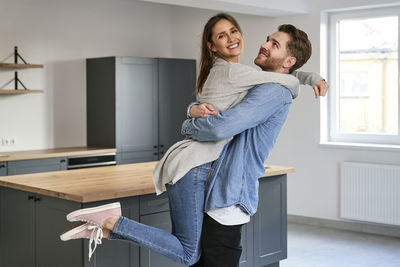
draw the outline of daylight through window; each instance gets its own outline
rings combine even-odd
[[[332,86],[329,95],[328,123],[330,140],[355,142],[400,144],[399,139],[399,92],[398,75],[399,17],[394,10],[374,10],[367,12],[346,12],[342,14],[336,13],[331,15],[329,19],[329,78]]]

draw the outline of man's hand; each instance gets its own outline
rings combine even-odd
[[[315,93],[315,97],[316,99],[320,96],[325,96],[329,87],[329,85],[325,80],[321,80],[314,84],[313,89]]]
[[[189,115],[193,118],[200,118],[213,115],[220,113],[219,112],[215,110],[213,106],[210,104],[204,103],[202,104],[194,105],[190,108]]]

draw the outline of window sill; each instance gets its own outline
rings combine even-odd
[[[379,151],[387,151],[400,152],[400,145],[394,145],[374,144],[370,144],[362,143],[364,144],[359,143],[341,142],[324,141],[320,141],[319,147],[324,148],[345,149],[349,149]]]

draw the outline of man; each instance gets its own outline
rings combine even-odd
[[[269,83],[256,86],[250,90],[247,96],[233,108],[217,114],[209,104],[194,105],[190,110],[190,114],[195,117],[207,116],[203,118],[186,120],[182,127],[182,133],[198,141],[214,141],[226,139],[234,136],[233,140],[226,145],[218,160],[214,162],[216,171],[210,174],[205,203],[205,214],[203,222],[202,241],[203,252],[199,262],[192,266],[221,267],[229,267],[238,266],[241,253],[240,239],[242,225],[256,212],[258,201],[258,178],[265,174],[264,162],[272,149],[280,131],[287,117],[292,101],[292,96],[289,90],[278,84]],[[305,64],[311,55],[311,44],[308,38],[307,34],[291,25],[281,25],[276,33],[270,35],[260,49],[258,55],[254,61],[262,70],[283,73],[290,73]],[[325,95],[329,85],[323,80],[315,82],[314,90],[316,98]]]

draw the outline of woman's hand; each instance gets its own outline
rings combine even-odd
[[[189,115],[193,118],[200,118],[213,115],[220,113],[219,112],[215,110],[213,106],[210,104],[205,103],[201,104],[194,105],[190,108]]]
[[[315,93],[315,97],[316,99],[320,96],[325,96],[329,87],[329,85],[325,80],[321,80],[314,84],[313,89]]]

